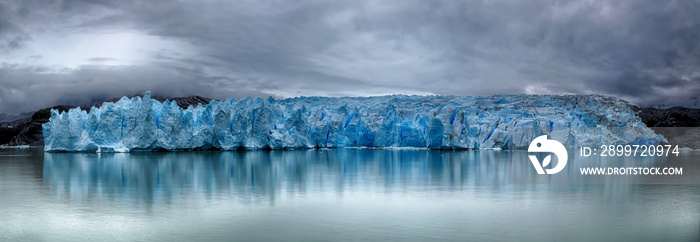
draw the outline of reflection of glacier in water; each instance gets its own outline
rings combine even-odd
[[[390,192],[432,190],[456,190],[485,185],[504,186],[510,183],[523,184],[568,184],[663,183],[690,184],[688,180],[697,179],[696,166],[685,158],[685,162],[668,162],[666,157],[651,159],[630,157],[602,159],[598,157],[583,158],[570,154],[571,161],[564,171],[555,175],[537,175],[525,152],[407,150],[365,149],[323,149],[317,150],[282,151],[137,153],[125,154],[45,153],[43,178],[49,181],[55,195],[72,199],[88,199],[96,197],[122,197],[147,203],[166,202],[182,197],[200,196],[206,198],[217,196],[231,196],[243,200],[269,199],[272,203],[278,194],[297,195],[335,191],[340,194],[355,189],[374,190]],[[653,176],[584,176],[579,173],[579,167],[612,165],[621,166],[652,166],[663,163],[686,165],[686,175],[673,177]]]
[[[261,198],[274,200],[275,196],[281,193],[303,194],[332,189],[340,193],[359,186],[390,190],[403,188],[418,189],[461,189],[467,184],[507,184],[507,162],[493,162],[494,160],[511,160],[512,152],[480,151],[453,151],[360,149],[331,149],[325,150],[229,152],[183,152],[161,153],[102,154],[45,153],[43,177],[50,182],[52,191],[59,196],[67,196],[72,199],[82,199],[96,197],[125,197],[140,200],[147,203],[159,202],[190,195],[208,196],[225,195],[239,195],[243,199]]]
[[[251,240],[443,240],[479,241],[492,239],[546,241],[573,240],[698,241],[700,197],[698,183],[682,185],[594,184],[510,184],[509,173],[534,171],[525,152],[355,149],[333,149],[328,150],[229,152],[188,152],[109,154],[43,153],[35,158],[43,161],[43,180],[38,183],[19,174],[32,174],[30,165],[19,173],[12,165],[29,163],[33,158],[16,162],[1,162],[9,157],[0,156],[0,193],[0,216],[0,241],[3,234],[14,235],[26,230],[48,239],[63,235],[70,240],[90,239],[159,240]],[[595,159],[589,163],[611,162],[615,164],[638,163],[640,159],[605,160]],[[576,158],[562,173],[575,171]],[[697,161],[697,155],[687,154],[683,161]],[[666,162],[679,162],[670,158]],[[25,229],[19,232],[12,228]]]

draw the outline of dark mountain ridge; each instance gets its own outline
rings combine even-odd
[[[639,116],[648,127],[700,127],[700,109],[694,109],[682,107],[672,107],[667,109],[649,108],[635,108]]]
[[[681,107],[672,107],[667,109],[649,108],[636,108],[637,114],[648,127],[652,129],[656,133],[662,135],[668,140],[670,144],[678,144],[679,146],[693,148],[697,149],[700,148],[700,127],[700,113],[700,109],[696,109]]]
[[[26,113],[15,114],[17,115],[2,113],[0,113],[0,123],[16,121],[17,120],[28,118],[32,116],[34,112],[24,112]]]

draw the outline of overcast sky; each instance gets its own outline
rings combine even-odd
[[[56,1],[34,0],[2,0],[0,4],[0,112],[17,113],[59,104],[78,104],[151,90],[157,95],[168,96],[200,95],[220,99],[249,96],[361,96],[395,94],[442,94],[465,95],[515,94],[601,94],[619,97],[641,105],[671,105],[698,106],[700,93],[700,1],[520,1],[416,1],[406,0],[384,1],[299,1],[144,1],[76,0]]]

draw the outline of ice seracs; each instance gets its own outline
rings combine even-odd
[[[664,139],[645,126],[626,101],[598,95],[570,95],[566,96],[538,95],[504,95],[467,97],[453,96],[408,96],[402,95],[348,98],[303,97],[286,99],[260,98],[229,99],[222,102],[214,100],[208,104],[182,109],[175,102],[154,100],[148,91],[143,97],[123,98],[115,103],[106,102],[100,108],[94,107],[87,112],[78,108],[61,113],[52,110],[50,121],[42,126],[46,151],[119,152],[137,151],[218,149],[223,150],[250,149],[298,149],[332,147],[414,147],[436,149],[526,149],[534,137],[546,134],[570,147],[618,144],[657,144]]]

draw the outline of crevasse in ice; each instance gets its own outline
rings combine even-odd
[[[218,149],[223,150],[250,149],[293,149],[347,147],[411,147],[437,149],[526,149],[533,138],[545,134],[569,147],[621,144],[657,144],[665,139],[645,126],[626,101],[598,95],[503,95],[466,97],[458,96],[411,96],[399,95],[375,97],[303,97],[286,99],[260,98],[229,99],[223,102],[215,100],[208,104],[182,109],[174,102],[160,102],[151,98],[148,91],[143,97],[123,98],[115,103],[107,102],[100,107],[92,107],[89,113],[78,108],[61,113],[52,109],[50,121],[43,126],[46,151],[125,152],[133,151]]]

